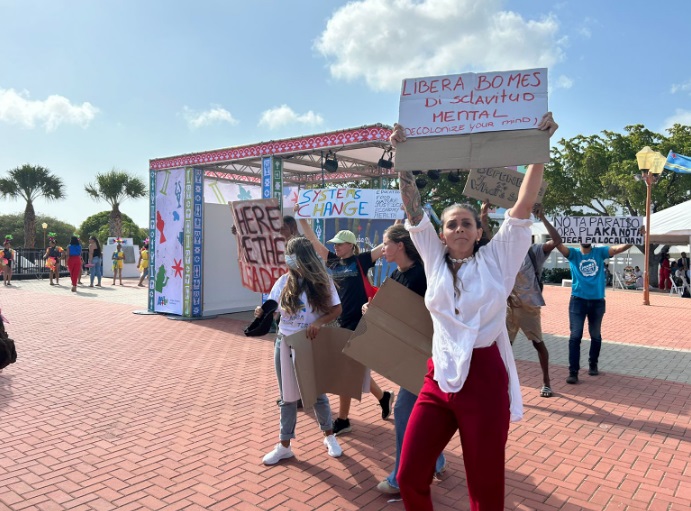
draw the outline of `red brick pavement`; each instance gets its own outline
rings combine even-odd
[[[643,291],[615,290],[608,288],[606,294],[606,311],[602,327],[603,340],[675,349],[691,349],[691,299],[686,299],[666,293],[650,292],[650,306],[643,306]],[[544,293],[547,305],[542,311],[543,332],[569,337],[568,306],[571,289],[554,286],[545,286]],[[587,326],[584,335],[588,337]]]
[[[278,415],[271,338],[246,338],[241,334],[244,324],[227,318],[190,322],[131,314],[135,307],[72,296],[59,296],[22,290],[0,296],[0,304],[11,322],[9,332],[18,342],[20,360],[0,374],[0,510],[254,510],[403,510],[402,503],[390,503],[372,488],[391,470],[394,450],[393,423],[380,420],[375,400],[368,395],[352,409],[353,434],[343,437],[344,456],[338,460],[327,457],[314,419],[300,413],[294,459],[273,467],[263,467],[261,458],[277,441]],[[541,383],[538,365],[519,361],[527,418],[512,426],[507,449],[507,509],[536,510],[688,510],[691,506],[691,434],[690,430],[691,386],[609,374],[567,388],[550,400],[539,398],[535,390]],[[468,509],[463,466],[457,439],[448,450],[449,469],[433,490],[436,510]],[[548,288],[550,308],[563,308],[568,292]],[[616,321],[616,300],[608,300],[608,321]]]

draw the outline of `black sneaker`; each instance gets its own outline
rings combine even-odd
[[[382,409],[382,419],[386,420],[390,416],[393,409],[393,404],[395,396],[394,392],[385,391],[383,396],[379,403]]]
[[[577,384],[578,382],[578,373],[572,370],[566,380],[567,385],[568,384]]]
[[[352,431],[349,419],[345,419],[337,418],[333,424],[333,435],[338,436],[344,433],[348,433]]]
[[[590,363],[589,365],[589,369],[588,374],[592,376],[596,376],[599,375],[598,364],[596,363]]]

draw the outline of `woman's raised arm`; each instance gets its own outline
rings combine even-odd
[[[415,183],[414,175],[409,171],[402,171],[398,173],[399,175],[399,187],[403,204],[408,219],[412,225],[416,225],[423,219],[423,212],[420,193]],[[405,142],[406,139],[402,125],[396,123],[390,138],[391,145],[395,148],[398,143]]]

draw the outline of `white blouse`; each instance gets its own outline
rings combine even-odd
[[[418,251],[423,259],[427,281],[425,303],[431,314],[434,329],[432,356],[435,368],[434,377],[442,391],[449,393],[459,392],[468,376],[473,349],[487,347],[496,341],[508,373],[511,421],[519,421],[523,415],[522,397],[513,354],[506,327],[506,301],[513,288],[516,277],[531,243],[531,220],[512,218],[508,211],[504,222],[498,232],[487,245],[480,248],[472,259],[462,265],[457,272],[460,295],[454,300],[453,278],[445,260],[446,249],[426,214],[418,225],[412,226],[408,220],[405,224]]]

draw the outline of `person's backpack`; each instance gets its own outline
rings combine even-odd
[[[9,338],[4,326],[4,320],[0,316],[0,369],[3,369],[12,363],[16,362],[17,358],[17,354],[15,344],[13,340]]]

